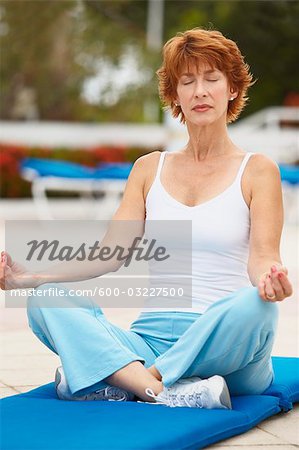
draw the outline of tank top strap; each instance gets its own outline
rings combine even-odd
[[[252,152],[247,152],[243,158],[243,159],[238,172],[237,175],[235,182],[236,180],[236,182],[240,181],[244,171],[247,163],[249,159],[254,153]]]
[[[166,151],[162,151],[160,156],[157,170],[155,179],[158,180],[160,180],[160,176],[161,172],[165,157]]]

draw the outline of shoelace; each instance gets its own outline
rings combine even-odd
[[[164,404],[171,407],[181,407],[183,406],[203,408],[203,403],[201,398],[201,394],[197,392],[190,394],[182,394],[179,396],[176,394],[172,394],[167,390],[166,398],[156,396],[151,388],[146,388],[145,393],[150,397],[154,398],[157,402],[155,403]]]

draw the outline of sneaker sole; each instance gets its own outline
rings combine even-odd
[[[227,407],[227,409],[233,410],[232,409],[232,405],[230,395],[230,393],[226,382],[223,378],[224,383],[223,390],[220,396],[220,400],[223,405]]]
[[[59,386],[62,380],[62,376],[61,371],[63,370],[62,367],[58,367],[56,370],[55,375],[55,388],[57,397],[61,400],[67,401],[84,400],[84,398],[80,398],[65,396],[59,391]]]
[[[228,409],[232,410],[232,406],[231,402],[230,393],[226,382],[224,378],[220,376],[217,375],[212,377],[213,381],[214,382],[220,385],[220,390],[219,397],[221,405],[227,409]]]
[[[55,374],[55,387],[56,393],[59,399],[64,400],[66,399],[59,393],[58,389],[59,385],[61,382],[62,376],[61,378],[60,368],[57,368]]]

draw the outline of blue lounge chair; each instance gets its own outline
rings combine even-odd
[[[44,219],[51,219],[52,215],[50,212],[46,191],[50,190],[68,192],[79,192],[81,196],[92,198],[92,193],[99,192],[104,194],[104,198],[106,202],[106,209],[108,204],[115,203],[119,198],[123,192],[128,177],[132,167],[132,163],[101,163],[97,167],[93,168],[70,162],[47,159],[35,158],[27,158],[22,161],[20,168],[21,177],[32,183],[32,196],[36,205],[39,218]],[[103,211],[103,201],[102,208],[97,208],[98,212]]]
[[[298,198],[299,176],[299,165],[279,164],[279,167],[281,178],[283,188],[285,208],[287,216],[286,215],[286,220],[291,223],[297,224],[299,219],[298,210]]]

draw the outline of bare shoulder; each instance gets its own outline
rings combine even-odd
[[[152,172],[153,168],[159,159],[160,151],[156,151],[150,154],[145,155],[137,159],[134,164],[131,171],[126,185],[121,203],[113,218],[115,220],[144,220],[145,214],[145,201],[144,203],[145,196],[144,194],[147,181],[149,174]]]
[[[135,161],[134,166],[138,170],[146,169],[151,170],[149,169],[154,168],[157,166],[161,153],[160,151],[154,151],[150,153],[140,157]]]
[[[248,172],[254,176],[259,175],[279,175],[279,168],[276,162],[269,157],[263,154],[258,153],[254,153],[250,158],[248,162]]]
[[[265,155],[258,153],[254,153],[250,158],[248,162],[247,177],[247,183],[248,189],[250,193],[251,200],[258,197],[264,198],[268,197],[277,198],[281,196],[281,184],[280,171],[277,163],[269,157]]]
[[[155,151],[145,155],[139,157],[136,161],[134,165],[135,171],[139,174],[138,176],[142,178],[143,190],[143,198],[145,199],[150,188],[154,180],[158,165],[161,153],[160,151]]]
[[[267,156],[259,153],[254,153],[249,159],[247,163],[246,168],[243,179],[242,186],[243,190],[244,198],[248,207],[250,208],[252,199],[263,192],[268,186],[271,187],[275,186],[277,192],[280,188],[281,183],[280,176],[280,172],[277,163]]]
[[[139,184],[144,185],[147,179],[149,174],[154,168],[158,163],[160,153],[159,151],[155,151],[151,153],[144,155],[136,159],[134,163],[128,180],[128,184],[130,184],[138,182]]]

